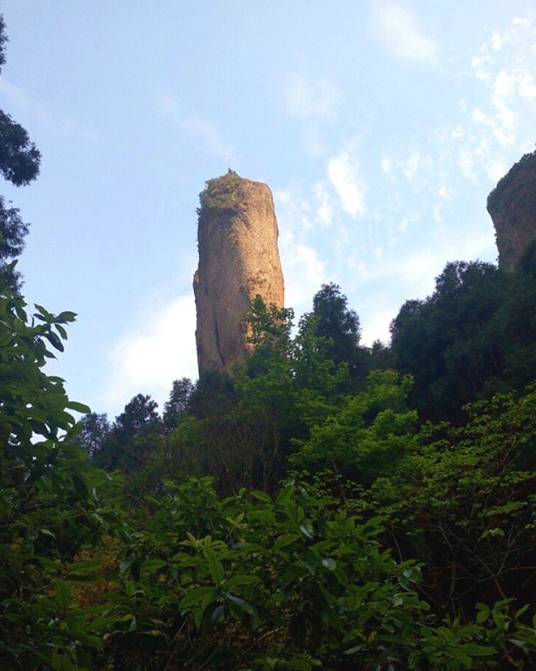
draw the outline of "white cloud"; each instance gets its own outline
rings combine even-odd
[[[379,0],[375,6],[375,16],[378,33],[385,47],[396,55],[400,59],[430,64],[434,64],[438,61],[439,49],[437,45],[423,30],[415,13],[398,3],[387,0]]]
[[[304,146],[308,154],[313,158],[318,158],[324,155],[328,152],[328,148],[327,144],[324,140],[320,131],[316,124],[312,122],[306,122],[306,123],[303,129],[303,140]]]
[[[505,30],[492,32],[489,39],[482,44],[470,61],[470,68],[465,73],[471,83],[473,104],[468,97],[460,101],[461,120],[444,133],[445,138],[456,139],[457,148],[449,155],[454,156],[461,175],[477,184],[484,191],[491,188],[523,153],[534,149],[534,116],[536,112],[536,50],[532,50],[536,42],[536,26],[527,18],[516,17]],[[447,140],[445,150],[449,153]]]
[[[30,105],[30,101],[25,91],[20,87],[10,82],[9,80],[2,76],[0,79],[0,94],[10,103],[22,108],[26,108]]]
[[[333,222],[333,207],[330,195],[328,192],[324,183],[320,182],[315,185],[314,192],[317,202],[317,207],[316,214],[319,222],[327,226],[331,225]]]
[[[420,166],[422,158],[420,152],[416,151],[412,151],[407,159],[403,165],[403,172],[407,180],[410,182],[414,181]]]
[[[440,274],[447,262],[458,259],[467,259],[486,258],[494,248],[494,239],[492,227],[485,224],[481,227],[468,229],[463,236],[454,236],[449,232],[445,234],[437,234],[429,240],[428,245],[420,248],[406,249],[405,252],[395,249],[381,259],[364,257],[355,269],[359,285],[366,283],[373,283],[379,286],[395,285],[405,298],[412,297],[423,298],[433,290],[436,276]]]
[[[496,258],[493,229],[485,211],[485,197],[510,165],[534,145],[534,116],[536,112],[536,24],[519,20],[503,31],[490,34],[487,44],[470,57],[462,72],[451,72],[452,92],[446,91],[435,129],[422,125],[404,141],[403,137],[393,137],[372,148],[363,133],[352,141],[337,145],[326,155],[326,177],[295,193],[290,191],[285,205],[293,222],[290,233],[286,230],[287,221],[282,218],[282,254],[287,282],[287,304],[308,309],[312,295],[325,280],[339,281],[362,318],[365,342],[388,337],[388,326],[399,305],[408,297],[424,297],[433,291],[435,278],[449,260],[478,258],[489,260]],[[384,13],[384,37],[399,57],[437,63],[439,53],[436,44],[416,41],[417,51],[411,54],[401,35],[408,35],[408,26],[421,32],[414,16],[395,2],[383,2],[379,6]],[[329,224],[336,235],[326,237],[320,226]],[[311,121],[310,110],[301,115],[314,128],[319,116]],[[365,216],[357,227],[351,220],[365,212]],[[405,17],[395,26],[393,16]]]
[[[312,79],[301,73],[292,73],[284,83],[284,98],[288,115],[303,120],[308,120],[320,118],[335,118],[341,97],[339,89],[329,81],[324,79]]]
[[[472,58],[471,62],[471,66],[474,72],[476,78],[484,82],[490,80],[490,75],[487,69],[487,67],[491,61],[491,57],[488,55],[480,55]]]
[[[494,86],[494,94],[497,99],[504,97],[508,97],[512,94],[514,86],[515,80],[515,76],[511,73],[507,72],[505,69],[501,69],[497,75],[495,79]]]
[[[467,148],[463,147],[459,149],[458,155],[457,164],[461,171],[464,176],[470,179],[475,179],[476,175],[474,169],[474,162],[472,152]]]
[[[280,251],[285,280],[285,302],[286,306],[294,308],[298,315],[311,308],[312,298],[324,282],[328,281],[325,263],[314,248],[299,241],[292,231],[284,230],[280,240]]]
[[[511,163],[517,160],[534,135],[533,120],[536,110],[535,53],[531,50],[536,40],[536,29],[527,17],[515,17],[508,28],[502,31],[495,30],[488,41],[481,45],[479,52],[471,61],[471,71],[476,81],[483,89],[479,94],[479,105],[469,110],[472,133],[468,133],[463,145],[464,159],[462,168],[465,175],[474,178],[477,165],[492,181],[500,178]]]
[[[390,334],[389,327],[391,322],[398,312],[399,306],[393,306],[393,308],[376,312],[366,323],[362,325],[362,336],[361,341],[363,345],[371,346],[375,340],[379,340],[384,343],[388,343],[390,340]]]
[[[324,282],[329,281],[326,261],[308,238],[313,235],[318,226],[324,226],[331,222],[332,212],[329,195],[326,190],[324,183],[317,183],[308,196],[303,194],[301,187],[294,185],[285,190],[273,192],[280,229],[279,247],[285,282],[285,306],[294,308],[297,316],[311,308],[312,297]]]
[[[527,27],[530,26],[530,19],[527,17],[517,17],[516,15],[512,21],[513,25],[516,26],[523,26]]]
[[[112,347],[110,354],[110,371],[102,395],[103,404],[113,411],[118,411],[137,393],[147,393],[161,403],[167,399],[173,380],[184,376],[197,378],[197,364],[195,344],[195,307],[193,295],[189,293],[177,297],[149,312],[140,323],[119,339]]]
[[[377,339],[387,343],[390,338],[389,325],[398,312],[403,301],[409,298],[424,298],[432,293],[435,285],[435,279],[442,271],[447,261],[457,259],[472,259],[487,255],[493,246],[493,232],[485,227],[469,230],[463,238],[449,234],[435,236],[435,244],[403,252],[399,249],[394,249],[379,255],[368,254],[363,256],[355,266],[352,274],[357,280],[354,291],[360,301],[355,306],[362,319],[362,342],[369,346]],[[375,286],[371,295],[370,289],[363,291],[367,286]]]
[[[287,284],[287,304],[309,310],[311,297],[323,281],[338,281],[363,318],[364,342],[387,338],[389,324],[403,300],[409,297],[424,297],[433,290],[435,278],[449,260],[482,258],[487,260],[496,258],[493,229],[485,212],[485,196],[510,165],[534,145],[534,115],[536,111],[536,25],[521,19],[504,30],[490,34],[487,44],[475,52],[462,73],[452,73],[452,92],[464,94],[459,104],[447,94],[436,129],[419,128],[406,142],[399,137],[370,151],[365,137],[337,146],[326,154],[326,178],[298,191],[289,190],[285,207],[290,218],[281,217],[281,250]],[[414,15],[397,2],[378,3],[378,21],[383,27],[383,37],[400,58],[433,63],[439,60],[439,49],[421,30]],[[305,121],[304,127],[318,128],[320,118],[330,117],[329,106],[320,105],[317,109],[305,106],[294,114]],[[366,215],[359,227],[352,225],[352,219],[364,213],[366,200]],[[326,237],[321,227],[330,224],[335,235]],[[407,36],[413,32],[415,38],[410,49]],[[321,157],[324,147],[314,153]]]
[[[494,31],[491,38],[490,42],[492,49],[496,50],[500,50],[502,47],[504,43],[503,39],[501,35],[498,31]]]
[[[197,142],[202,150],[208,154],[223,159],[229,164],[237,159],[237,153],[234,147],[225,141],[217,127],[210,121],[197,115],[188,115],[184,113],[175,95],[167,91],[159,93],[156,98],[157,109],[163,117],[176,126],[184,135]]]
[[[380,164],[382,172],[386,175],[390,175],[392,168],[392,162],[390,158],[388,157],[383,157]]]
[[[494,162],[489,162],[486,167],[487,174],[492,182],[497,182],[507,173],[508,167],[503,160],[498,159]]]
[[[364,185],[361,177],[359,173],[359,165],[357,159],[351,154],[349,150],[343,150],[328,161],[327,170],[329,182],[331,183],[338,195],[341,203],[342,209],[353,218],[363,214],[365,210],[364,191]]]
[[[408,230],[408,225],[409,221],[407,216],[403,217],[398,225],[398,230],[402,233],[406,233]]]
[[[199,142],[206,153],[219,157],[230,163],[235,160],[237,155],[233,146],[225,142],[215,125],[208,120],[197,117],[187,117],[182,120],[181,125],[184,131],[190,135]]]
[[[53,109],[49,103],[35,98],[30,98],[24,89],[12,83],[2,75],[0,79],[0,101],[6,101],[8,108],[15,107],[34,123],[38,124],[60,138],[81,138],[93,140],[97,137],[96,129],[92,122],[86,122]]]
[[[532,73],[526,72],[520,74],[518,85],[518,94],[521,98],[532,99],[536,97],[536,85],[533,78]]]

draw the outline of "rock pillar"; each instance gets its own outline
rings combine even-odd
[[[267,305],[284,306],[284,286],[278,248],[278,228],[271,191],[267,185],[240,177],[230,170],[225,176],[208,181],[206,188],[200,195],[200,207],[198,211],[198,241],[199,263],[194,278],[194,288],[197,316],[196,340],[199,371],[200,375],[207,370],[228,371],[233,365],[246,357],[250,348],[247,338],[244,316],[256,295],[260,295]]]
[[[529,244],[536,239],[536,152],[524,155],[498,183],[496,187],[490,194],[487,201],[487,208],[494,224],[499,255],[499,267],[510,272],[516,268]]]

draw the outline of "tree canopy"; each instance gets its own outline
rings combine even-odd
[[[9,114],[0,109],[0,172],[5,179],[16,186],[27,185],[38,176],[41,156],[39,151],[24,128],[13,120]],[[11,206],[0,195],[0,282],[7,282],[10,287],[17,289],[20,285],[20,275],[11,262],[20,255],[24,247],[24,239],[28,231],[28,224],[24,223],[17,208]],[[4,19],[0,14],[0,71],[6,60],[6,48],[8,40]]]

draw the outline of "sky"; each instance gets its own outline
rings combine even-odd
[[[4,0],[0,3],[10,40],[0,80],[0,106],[26,128],[43,154],[41,172],[34,184],[18,189],[4,182],[1,190],[32,226],[19,267],[25,277],[25,298],[55,312],[74,310],[78,315],[64,353],[48,369],[66,379],[69,396],[113,417],[137,393],[151,394],[162,405],[175,378],[197,376],[192,278],[197,263],[196,206],[205,181],[233,169],[243,176],[268,183],[274,193],[288,306],[299,315],[311,308],[313,294],[326,282],[337,282],[360,317],[364,343],[389,339],[389,324],[405,300],[426,297],[447,261],[478,259],[496,263],[494,231],[485,207],[487,194],[514,162],[536,145],[536,15],[533,0],[470,0],[455,4],[448,0],[291,0],[113,0]]]

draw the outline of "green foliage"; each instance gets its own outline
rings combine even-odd
[[[491,397],[494,393],[506,391],[520,391],[533,380],[536,363],[536,308],[535,243],[528,248],[516,271],[511,273],[503,273],[494,266],[483,263],[449,263],[437,279],[435,292],[424,301],[407,301],[391,325],[392,339],[391,363],[399,372],[412,374],[416,383],[409,399],[422,418],[434,421],[447,420],[461,423],[466,420],[462,408],[468,402]]]
[[[160,470],[162,474],[216,474],[219,491],[237,493],[242,486],[262,487],[268,491],[275,490],[288,468],[288,457],[296,449],[292,440],[307,435],[310,428],[334,411],[335,404],[346,386],[348,378],[347,367],[343,364],[337,365],[328,357],[327,339],[317,336],[313,320],[302,320],[297,335],[292,337],[292,311],[267,307],[259,297],[246,317],[250,341],[255,348],[245,367],[236,371],[233,378],[212,372],[203,376],[187,401],[192,415],[182,414],[172,430],[165,433],[149,467],[152,479],[159,470],[158,461],[162,459]]]
[[[305,321],[313,320],[315,325],[315,332],[317,336],[325,339],[327,354],[335,364],[346,364],[351,379],[360,383],[366,375],[367,362],[365,350],[359,347],[360,333],[360,327],[359,318],[355,311],[349,309],[347,299],[338,285],[331,283],[323,285],[313,298],[313,311],[304,317]]]
[[[29,137],[27,131],[4,112],[0,110],[0,172],[5,178],[16,186],[26,185],[36,178],[39,171],[40,153]]]
[[[165,404],[163,416],[163,424],[167,429],[171,429],[176,426],[181,417],[187,413],[190,407],[190,402],[194,387],[192,381],[188,378],[183,378],[173,382],[172,388],[169,399]]]
[[[0,72],[1,70],[1,66],[5,65],[6,60],[5,51],[8,40],[5,23],[3,15],[0,15]]]
[[[16,269],[15,264],[11,262],[22,253],[24,247],[24,239],[28,231],[28,225],[23,222],[18,209],[11,207],[7,207],[4,199],[0,196],[0,282],[6,283],[13,288],[20,288],[20,276]]]
[[[64,325],[74,320],[75,314],[67,311],[55,316],[40,306],[35,306],[33,317],[28,318],[24,300],[4,287],[0,294],[0,629],[0,666],[12,669],[47,668],[74,668],[72,661],[77,646],[90,639],[90,613],[82,613],[71,607],[68,587],[61,579],[62,563],[70,560],[83,544],[97,541],[100,531],[101,521],[95,485],[103,476],[90,469],[86,455],[71,441],[75,419],[71,412],[87,412],[87,406],[69,401],[60,378],[49,376],[42,370],[46,361],[54,355],[52,349],[62,351],[66,334]]]
[[[388,515],[390,532],[401,555],[421,558],[427,567],[425,573],[427,595],[443,610],[459,613],[471,607],[476,600],[491,603],[496,599],[513,598],[519,602],[536,602],[536,585],[533,564],[536,535],[536,387],[532,386],[519,399],[509,394],[495,396],[491,401],[474,404],[467,409],[469,421],[461,427],[446,425],[425,427],[412,453],[408,454],[391,476],[375,483],[372,489],[377,509]]]
[[[91,457],[96,459],[100,453],[104,450],[109,437],[111,428],[106,414],[88,413],[79,422],[79,429],[77,438],[80,445],[87,453]]]
[[[86,407],[68,400],[61,379],[47,376],[43,369],[54,348],[61,351],[72,312],[55,316],[39,306],[29,322],[23,299],[5,290],[0,307],[0,396],[2,439],[0,514],[0,661],[5,668],[51,671],[69,669],[162,671],[196,670],[297,669],[344,671],[351,669],[530,669],[535,663],[536,631],[528,607],[534,586],[530,564],[535,535],[536,388],[530,387],[524,396],[502,395],[468,409],[470,420],[465,426],[430,425],[417,432],[416,414],[405,405],[412,380],[393,371],[372,371],[363,390],[348,394],[348,364],[333,361],[330,338],[318,335],[315,319],[304,319],[293,337],[290,311],[277,311],[256,300],[247,321],[255,351],[245,368],[220,381],[211,403],[184,383],[173,389],[173,422],[161,423],[151,398],[138,394],[110,428],[105,417],[88,414],[79,426],[69,411],[88,412]],[[128,478],[110,477],[89,464],[80,442],[97,457],[111,448],[113,434],[120,465]],[[303,478],[276,484],[290,463],[310,472]],[[131,467],[132,453],[144,460],[141,468]]]
[[[197,213],[201,216],[211,209],[219,209],[232,208],[237,201],[236,194],[236,190],[241,181],[240,175],[230,169],[225,175],[207,181],[204,190],[199,194],[200,203],[200,207]]]
[[[406,399],[412,382],[409,377],[401,379],[395,371],[373,371],[369,375],[365,389],[357,394],[345,396],[337,410],[322,423],[313,427],[308,438],[297,442],[300,450],[291,457],[292,465],[313,473],[329,469],[346,479],[363,484],[369,485],[378,477],[393,472],[399,460],[408,452],[413,450],[417,413],[406,408]]]
[[[505,342],[497,337],[498,326],[496,317],[504,299],[504,278],[495,266],[479,262],[469,263],[448,263],[443,272],[436,280],[436,288],[432,296],[423,301],[407,301],[391,325],[393,358],[396,369],[414,376],[415,384],[411,397],[412,402],[424,418],[435,421],[445,419],[461,421],[463,417],[462,406],[500,388],[498,381],[504,374],[502,346]]]
[[[121,543],[113,546],[108,591],[99,593],[92,607],[107,614],[100,622],[104,642],[103,659],[115,660],[113,668],[167,669],[330,669],[334,670],[387,668],[422,669],[496,669],[513,654],[520,660],[534,649],[536,631],[526,621],[526,612],[512,612],[505,601],[490,608],[481,604],[473,622],[438,618],[416,592],[421,579],[420,567],[413,561],[396,562],[379,540],[383,528],[379,518],[364,519],[351,513],[342,503],[301,482],[287,482],[275,498],[257,490],[222,499],[215,494],[210,478],[190,480],[178,486],[169,482],[166,494],[147,499],[134,524],[120,529]]]
[[[25,185],[35,179],[39,171],[40,153],[30,138],[26,130],[18,124],[5,112],[0,111],[0,173],[9,181],[16,186]],[[0,15],[0,69],[6,62],[5,50],[8,40],[5,23],[3,15]]]
[[[161,422],[157,412],[157,403],[146,395],[138,394],[126,405],[123,412],[116,419],[112,427],[108,426],[106,421],[97,417],[86,417],[82,425],[81,438],[80,442],[92,456],[96,465],[112,470],[118,468],[128,473],[143,468],[146,463],[148,455],[158,441],[161,428]]]

